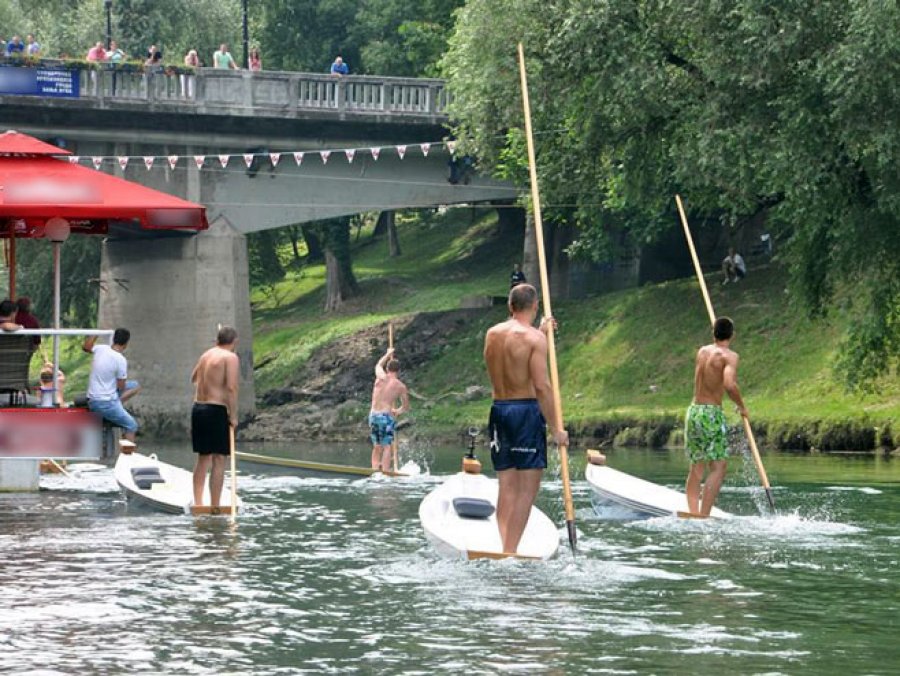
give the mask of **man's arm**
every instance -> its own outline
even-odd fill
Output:
[[[408,391],[405,385],[404,385],[399,397],[401,400],[401,407],[397,409],[392,409],[391,413],[394,418],[400,415],[409,411],[410,409],[409,398]]]
[[[737,382],[737,370],[739,359],[738,355],[735,354],[727,358],[723,375],[724,381],[724,387],[729,396],[736,405],[741,416],[748,417],[748,413],[742,398]]]
[[[92,353],[93,349],[98,337],[96,336],[88,336],[84,341],[82,347],[83,351],[87,353]]]
[[[377,380],[385,379],[386,375],[385,366],[387,362],[393,354],[395,349],[389,348],[387,351],[377,363],[375,367],[375,375]]]
[[[238,401],[239,365],[239,359],[236,354],[232,354],[227,360],[225,366],[225,385],[227,393],[227,403],[231,426],[236,428],[238,423],[237,411]]]
[[[533,384],[541,411],[547,421],[554,441],[559,445],[568,445],[568,436],[556,414],[551,383],[549,379],[547,364],[548,351],[547,340],[543,334],[539,334],[534,340],[532,352],[529,363],[530,376]]]

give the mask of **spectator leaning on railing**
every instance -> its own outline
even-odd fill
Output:
[[[22,55],[24,53],[25,47],[18,35],[14,35],[10,41],[6,46],[6,51],[5,49],[6,56]]]
[[[262,65],[260,53],[259,49],[254,47],[250,51],[248,59],[248,66],[250,71],[262,71]]]
[[[36,57],[40,56],[41,49],[41,45],[37,42],[32,34],[28,34],[26,38],[25,55],[32,57]]]
[[[106,60],[106,53],[101,42],[97,42],[88,52],[85,59],[90,62],[101,62]]]
[[[340,76],[349,75],[349,69],[346,63],[344,63],[341,56],[337,56],[330,69],[330,73],[333,75]]]
[[[113,40],[110,43],[110,47],[106,54],[106,60],[113,64],[117,64],[121,63],[126,59],[126,55],[124,51],[118,47],[117,42]]]
[[[217,69],[230,69],[239,70],[232,56],[228,51],[227,44],[222,43],[219,50],[213,53],[213,67]]]

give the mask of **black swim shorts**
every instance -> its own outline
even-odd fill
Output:
[[[191,435],[193,451],[201,455],[215,454],[230,455],[229,420],[227,407],[220,404],[203,403],[195,402],[192,407],[191,422]]]
[[[495,471],[503,471],[509,469],[545,469],[547,465],[546,422],[535,399],[518,399],[514,400],[494,400],[490,414],[489,427],[491,458]]]

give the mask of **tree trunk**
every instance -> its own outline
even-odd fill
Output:
[[[324,256],[323,248],[318,235],[314,227],[308,224],[305,224],[301,226],[301,231],[307,247],[307,259],[309,262],[322,260]]]
[[[288,227],[288,231],[292,247],[293,254],[295,262],[301,262],[302,258],[300,255],[298,245],[299,240],[298,233],[298,225],[292,225]]]
[[[350,245],[350,222],[348,218],[341,218],[328,221],[323,224],[323,243],[325,251],[326,271],[326,294],[325,311],[333,311],[337,309],[349,298],[359,294],[360,289],[353,273]]]
[[[534,219],[532,213],[528,212],[526,218],[522,263],[521,269],[525,275],[527,283],[533,285],[540,294],[541,290],[536,234]]]
[[[401,250],[396,226],[395,211],[391,211],[389,212],[382,212],[388,214],[387,220],[387,228],[389,248],[389,257],[397,257],[401,255]]]
[[[375,239],[386,234],[388,227],[388,220],[393,218],[394,211],[382,211],[379,215],[374,229],[372,234],[372,238]]]

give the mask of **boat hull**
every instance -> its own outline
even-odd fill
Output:
[[[427,538],[442,557],[455,559],[494,558],[510,558],[509,553],[503,551],[495,513],[484,519],[463,518],[459,516],[453,506],[454,498],[466,497],[489,501],[496,509],[498,493],[498,481],[481,475],[459,473],[450,477],[440,486],[426,495],[419,507],[420,520]],[[546,515],[533,506],[515,557],[546,560],[555,555],[559,547],[559,531]]]
[[[610,467],[588,464],[586,470],[586,478],[596,499],[602,502],[607,502],[634,513],[634,518],[644,518],[688,515],[688,508],[686,496],[680,492],[633,476]],[[710,516],[714,518],[726,519],[733,515],[714,507]],[[595,501],[595,510],[602,516],[606,516]],[[624,518],[621,513],[615,518]]]
[[[130,454],[120,453],[114,468],[114,475],[130,506],[173,514],[189,514],[193,501],[193,476],[191,472],[159,460],[153,455],[149,456],[134,452]],[[164,481],[150,485],[147,489],[137,486],[131,470],[138,468],[145,469],[156,468]],[[222,494],[223,510],[225,514],[230,512],[229,488],[227,480]],[[203,503],[208,505],[210,501],[207,483],[204,489]],[[242,505],[239,496],[237,505],[239,512]]]

